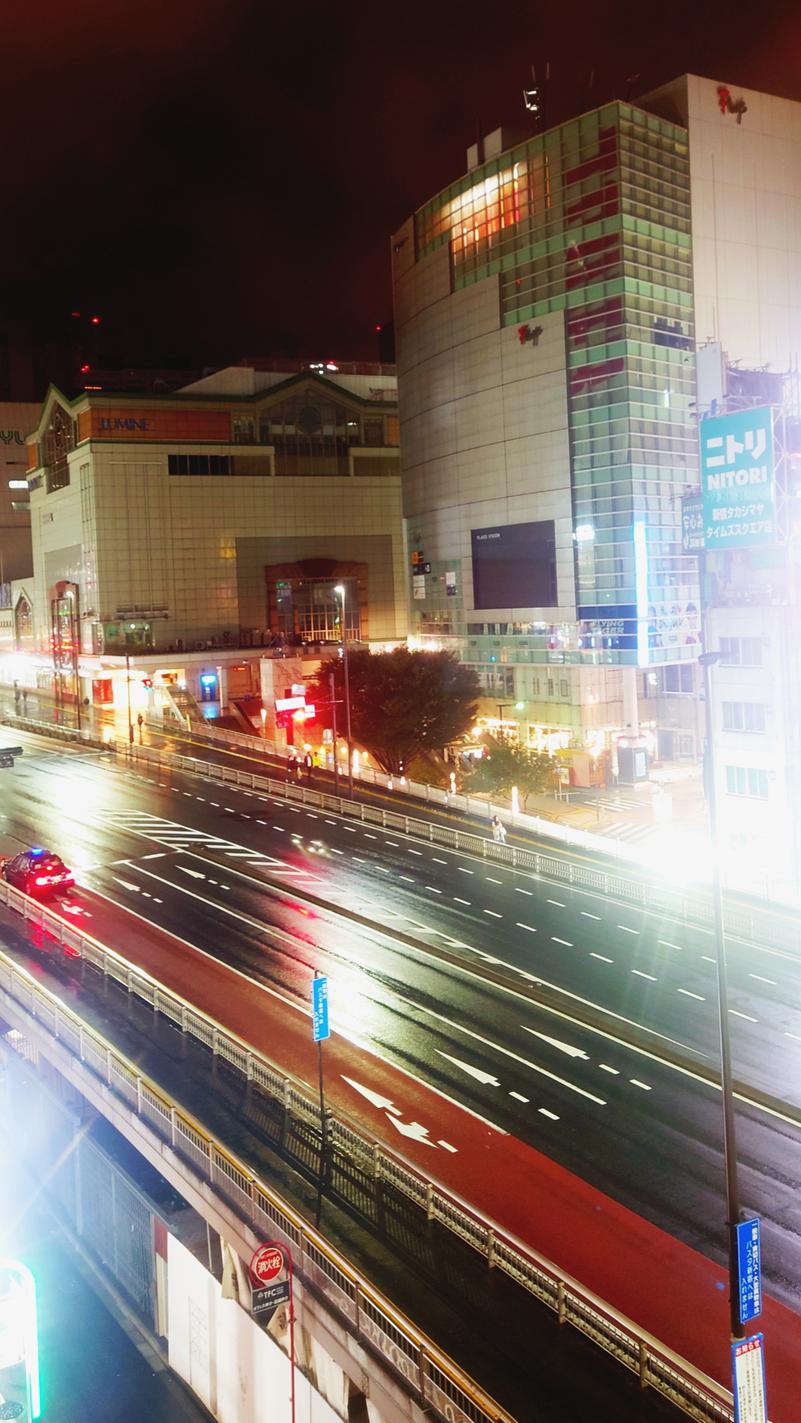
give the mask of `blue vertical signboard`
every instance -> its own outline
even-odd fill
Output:
[[[760,1333],[732,1344],[733,1388],[735,1415],[735,1423],[768,1423],[766,1396],[764,1345],[764,1336]]]
[[[739,1318],[741,1323],[746,1323],[758,1316],[762,1311],[761,1294],[761,1249],[760,1222],[758,1218],[736,1224],[736,1229],[739,1289]]]
[[[746,548],[776,542],[776,521],[774,476],[773,410],[769,407],[760,407],[702,420],[699,433],[701,486],[704,518],[704,542],[707,549]]]
[[[327,1039],[330,1035],[328,1000],[328,977],[322,975],[312,980],[312,1005],[313,1041],[318,1042]]]

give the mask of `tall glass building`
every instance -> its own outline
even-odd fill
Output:
[[[773,308],[792,305],[792,295],[754,291],[750,313],[739,308],[732,234],[720,219],[755,160],[777,170],[767,185],[781,190],[779,167],[769,155],[781,117],[769,105],[796,112],[801,106],[767,98],[753,119],[720,100],[725,86],[688,76],[635,104],[615,102],[511,147],[499,130],[468,151],[468,172],[425,204],[393,238],[402,458],[412,632],[424,643],[451,646],[476,668],[486,691],[485,717],[533,745],[578,747],[616,763],[619,745],[644,746],[655,759],[693,759],[698,752],[697,659],[700,637],[695,559],[681,553],[680,495],[697,481],[695,355],[697,343],[728,336],[730,358],[789,357]]]

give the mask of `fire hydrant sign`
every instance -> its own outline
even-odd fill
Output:
[[[265,1286],[275,1279],[283,1272],[285,1265],[283,1252],[278,1246],[270,1244],[260,1246],[254,1253],[249,1268],[252,1279],[257,1286]]]
[[[768,1423],[765,1377],[764,1336],[760,1333],[732,1344],[733,1374],[733,1388],[735,1411],[735,1423]]]

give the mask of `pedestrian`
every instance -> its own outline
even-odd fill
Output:
[[[137,716],[137,722],[139,730],[139,739],[141,745],[143,736],[143,730],[144,718],[141,712]]]
[[[294,754],[288,759],[287,766],[287,779],[291,780],[295,777],[297,766],[297,759]]]
[[[26,715],[27,713],[27,700],[28,696],[27,689],[23,689],[22,694],[23,714]]]
[[[498,843],[504,844],[506,841],[506,827],[497,814],[493,816],[491,821],[493,840]]]
[[[314,766],[314,761],[311,752],[307,751],[304,757],[303,765],[305,769],[307,782],[311,784]]]

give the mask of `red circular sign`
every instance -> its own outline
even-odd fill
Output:
[[[279,1246],[272,1244],[265,1244],[256,1249],[251,1260],[249,1268],[251,1276],[260,1285],[265,1285],[276,1278],[285,1269],[285,1263],[283,1251]]]

